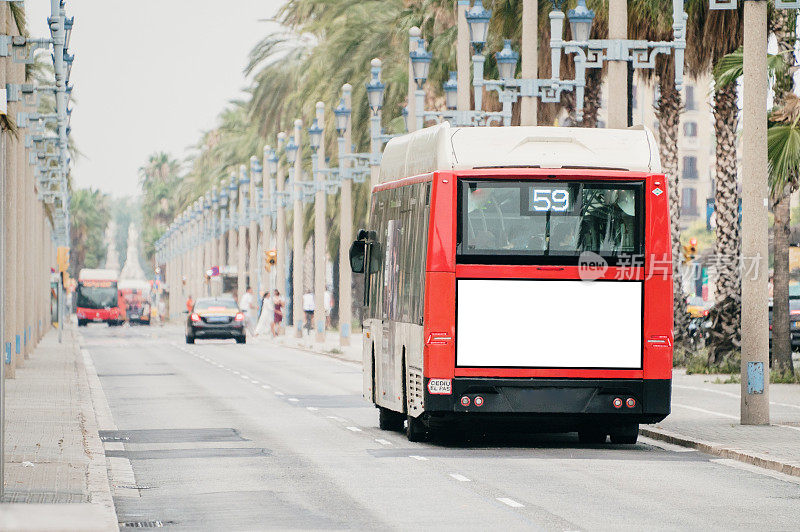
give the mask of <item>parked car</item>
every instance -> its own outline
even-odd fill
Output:
[[[789,312],[790,326],[791,344],[792,350],[800,350],[800,297],[790,296],[789,301]],[[769,308],[769,318],[770,340],[770,345],[772,340],[773,318],[773,303],[770,299]]]
[[[185,335],[186,343],[193,344],[197,338],[204,339],[235,339],[237,343],[246,344],[246,333],[244,316],[232,297],[220,297],[218,298],[202,298],[197,300],[187,318]]]
[[[714,303],[713,301],[706,301],[700,296],[689,296],[687,299],[687,312],[690,318],[702,318],[708,316],[711,308],[713,307]]]

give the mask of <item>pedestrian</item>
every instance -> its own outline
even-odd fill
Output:
[[[263,294],[261,301],[261,306],[256,332],[257,335],[266,334],[269,330],[271,333],[274,317],[274,306],[269,290]]]
[[[252,287],[248,286],[245,293],[241,299],[240,309],[244,314],[247,327],[253,336],[258,336],[255,332],[256,321],[256,314],[257,306],[254,294],[253,293]]]
[[[331,327],[331,313],[333,306],[333,297],[331,291],[328,289],[326,289],[324,295],[324,304],[326,324],[326,329]]]
[[[186,308],[187,312],[191,313],[193,309],[194,305],[194,301],[191,295],[190,293],[186,301]]]
[[[164,327],[163,326],[167,318],[166,302],[164,297],[158,297],[157,309],[160,326]]]
[[[306,290],[306,291],[302,298],[303,308],[305,315],[305,322],[304,326],[310,335],[311,331],[312,323],[314,315],[315,305],[314,295],[310,290]]]
[[[273,299],[272,297],[273,307],[273,321],[271,327],[272,336],[274,337],[281,333],[281,329],[283,317],[283,310],[284,304],[283,299],[280,294],[279,290],[275,289]]]

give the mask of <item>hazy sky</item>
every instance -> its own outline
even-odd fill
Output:
[[[70,47],[76,57],[71,74],[75,109],[71,121],[73,139],[85,156],[74,164],[73,176],[76,187],[97,187],[116,196],[138,194],[138,170],[153,151],[164,150],[179,158],[197,141],[202,131],[213,128],[217,114],[249,84],[242,73],[250,48],[264,36],[280,29],[277,24],[262,21],[274,15],[283,0],[135,0],[67,0],[67,14],[76,16]],[[50,7],[50,0],[25,0],[31,36],[50,36],[46,21]]]

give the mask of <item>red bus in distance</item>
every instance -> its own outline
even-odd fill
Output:
[[[76,312],[79,326],[85,326],[91,322],[106,323],[110,326],[121,325],[125,318],[124,312],[120,306],[120,296],[118,290],[118,275],[116,271],[104,269],[81,269],[79,273],[76,294]]]

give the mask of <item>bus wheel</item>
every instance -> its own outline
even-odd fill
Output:
[[[602,444],[606,442],[607,436],[606,431],[602,429],[594,428],[587,428],[578,430],[579,442],[583,444]]]
[[[630,423],[613,428],[610,432],[611,442],[617,444],[634,444],[637,442],[639,431],[639,425],[636,423]]]
[[[408,440],[412,442],[421,442],[427,440],[427,429],[421,419],[407,416],[406,429],[406,435]]]
[[[403,425],[405,418],[402,414],[382,407],[378,407],[379,411],[379,427],[381,430],[396,431],[402,431],[405,425]]]
[[[78,326],[81,327],[85,327],[87,324],[87,320],[78,319]]]

